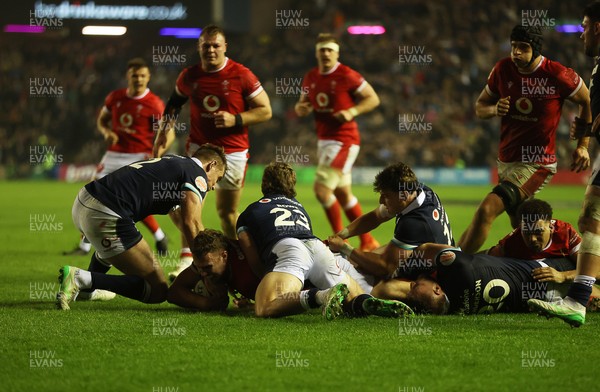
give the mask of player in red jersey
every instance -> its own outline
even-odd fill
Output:
[[[178,77],[175,90],[165,107],[166,129],[174,122],[183,104],[191,99],[191,130],[186,145],[187,153],[192,154],[200,145],[209,142],[224,147],[227,158],[227,171],[223,180],[216,186],[216,204],[224,234],[231,239],[237,238],[235,228],[238,215],[237,211],[243,185],[249,154],[248,126],[267,121],[271,118],[271,110],[269,98],[258,79],[249,69],[225,56],[227,47],[225,35],[222,29],[210,24],[203,29],[198,42],[200,63],[183,70]],[[166,131],[162,125],[154,145],[154,153],[157,157],[167,144],[168,134],[174,131]],[[184,244],[182,251],[182,261],[175,272],[170,274],[171,279],[190,264],[192,259],[189,248]]]
[[[180,273],[170,287],[167,297],[168,301],[179,306],[203,311],[224,310],[229,302],[228,292],[235,296],[241,295],[243,299],[249,299],[254,300],[256,290],[261,280],[252,271],[236,241],[229,239],[216,230],[206,229],[197,235],[191,247],[194,258],[192,265]],[[243,302],[236,298],[236,304]]]
[[[546,202],[539,199],[531,199],[522,203],[517,214],[520,218],[520,225],[509,234],[500,240],[498,244],[488,250],[487,255],[527,260],[539,260],[549,258],[567,258],[576,266],[578,253],[581,242],[581,238],[577,232],[569,223],[558,220],[552,218],[553,208]],[[541,267],[533,270],[533,275],[536,280],[561,283],[575,279],[575,270],[558,271],[550,267]]]
[[[136,57],[128,62],[126,75],[129,87],[113,91],[108,95],[97,119],[97,127],[107,143],[108,148],[99,165],[94,179],[99,179],[116,170],[131,163],[149,158],[152,154],[155,126],[158,122],[164,109],[164,103],[158,96],[152,93],[148,87],[150,79],[150,71],[144,60]],[[164,254],[167,250],[167,238],[153,216],[148,216],[142,222],[153,234],[159,254]],[[63,253],[67,255],[86,255],[91,248],[91,243],[83,236],[80,243],[73,251]],[[165,146],[168,147],[172,141],[172,137]],[[86,297],[83,292],[79,299]]]
[[[539,28],[516,26],[511,33],[511,57],[499,61],[489,75],[487,84],[476,102],[476,113],[479,118],[486,119],[498,116],[502,118],[498,163],[499,184],[486,197],[479,206],[471,223],[460,239],[459,246],[467,253],[475,253],[485,241],[494,220],[505,210],[509,216],[514,229],[519,223],[515,213],[518,207],[524,200],[531,197],[547,184],[556,171],[555,136],[564,100],[569,100],[579,105],[579,117],[591,121],[589,90],[576,72],[541,55],[542,37]],[[587,149],[590,137],[581,137],[572,155],[571,170],[580,171],[588,168],[590,161]]]
[[[315,195],[325,210],[328,219],[335,234],[343,229],[340,207],[341,205],[350,223],[362,215],[361,205],[351,191],[351,170],[359,152],[360,137],[355,117],[371,111],[380,104],[378,96],[370,84],[357,72],[339,62],[339,44],[331,34],[319,34],[316,46],[316,55],[318,66],[310,70],[303,79],[303,93],[295,106],[296,114],[302,117],[314,113],[318,139],[318,164],[314,189]],[[361,250],[370,251],[380,246],[369,232],[360,236]]]

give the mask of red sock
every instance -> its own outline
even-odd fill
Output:
[[[332,194],[327,202],[323,206],[327,217],[332,228],[335,234],[343,229],[343,225],[341,215],[341,209],[339,203],[333,194]]]
[[[148,216],[142,220],[143,224],[153,233],[154,233],[159,229],[159,225],[155,218],[151,215]]]
[[[351,222],[355,220],[362,215],[362,209],[360,204],[355,196],[353,196],[349,203],[344,207],[344,211],[347,218]],[[361,244],[366,244],[371,243],[374,239],[369,232],[359,235]]]

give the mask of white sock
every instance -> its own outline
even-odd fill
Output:
[[[358,203],[358,198],[357,200],[356,196],[353,196],[349,201],[344,207],[344,210],[348,210],[352,208]]]
[[[184,257],[188,257],[187,255],[191,254],[191,249],[189,247],[183,248],[182,246],[180,253],[181,256],[182,254],[182,258],[184,254],[188,254]]]
[[[595,278],[591,276],[581,275],[577,275],[575,278],[573,283],[578,283],[591,287],[593,286],[596,280]]]
[[[75,279],[80,289],[86,289],[91,288],[92,283],[92,279],[91,274],[88,270],[78,269],[75,275]]]
[[[322,305],[325,303],[327,296],[329,293],[331,289],[330,287],[330,289],[320,290],[316,293],[316,301],[318,305]]]
[[[308,303],[308,296],[309,290],[302,290],[300,293],[299,297],[300,303],[303,308],[304,309],[309,310],[310,308],[309,304]]]
[[[334,194],[331,194],[329,197],[322,205],[324,208],[328,208],[332,206],[337,200]]]
[[[165,237],[165,235],[161,228],[158,228],[156,232],[153,233],[155,241],[162,241]]]
[[[80,239],[79,247],[80,249],[86,252],[89,252],[91,249],[91,243],[87,241],[85,237],[82,237],[81,241]]]

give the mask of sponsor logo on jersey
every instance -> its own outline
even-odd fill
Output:
[[[198,189],[202,192],[206,192],[207,190],[207,183],[205,178],[201,176],[197,176],[195,180],[195,183]]]
[[[220,101],[218,97],[214,95],[207,95],[203,100],[203,105],[206,110],[212,112],[216,111],[220,106]]]
[[[439,221],[440,217],[440,214],[438,210],[436,209],[435,208],[432,212],[432,216],[435,221]]]
[[[321,92],[317,94],[316,99],[317,102],[319,106],[324,107],[328,106],[329,102],[329,99],[326,93]]]
[[[531,113],[533,109],[533,105],[530,99],[524,97],[520,97],[516,102],[516,105],[515,105],[518,111],[524,114],[529,114]]]

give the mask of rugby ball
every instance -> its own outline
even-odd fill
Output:
[[[196,284],[194,288],[193,292],[199,295],[206,297],[212,297],[214,296],[212,292],[208,289],[203,279],[200,279]]]

